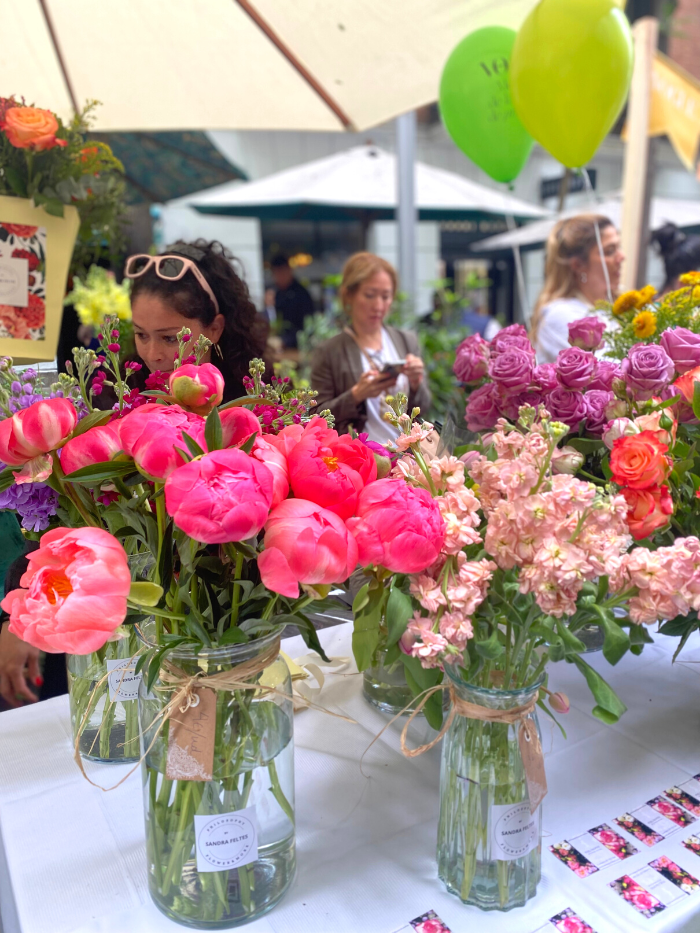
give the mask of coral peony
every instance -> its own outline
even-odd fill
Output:
[[[257,436],[250,455],[267,466],[273,476],[273,495],[271,508],[275,508],[287,497],[289,492],[289,477],[287,460],[283,453],[269,441],[271,435]]]
[[[223,410],[219,413],[222,427],[222,442],[224,448],[243,446],[253,433],[261,434],[260,422],[250,410],[240,407],[235,407]]]
[[[51,653],[89,654],[100,649],[125,619],[131,580],[126,553],[117,539],[102,529],[85,527],[73,529],[60,528],[47,532],[41,539],[39,549],[27,555],[28,567],[20,581],[21,589],[16,589],[6,595],[1,605],[10,616],[9,631],[38,649]]]
[[[118,422],[119,435],[124,452],[133,458],[141,471],[151,479],[162,482],[176,469],[185,463],[175,447],[188,451],[182,436],[185,432],[204,449],[204,420],[202,416],[187,411],[176,405],[166,406],[149,403],[134,410]]]
[[[73,439],[68,441],[62,449],[60,455],[61,466],[65,474],[70,474],[84,467],[99,463],[104,463],[109,461],[123,448],[116,423],[95,427]]]
[[[668,474],[670,467],[669,459],[665,456],[669,446],[660,442],[652,431],[643,431],[636,435],[620,437],[614,441],[610,458],[610,466],[614,482],[623,487],[640,490],[662,485]]]
[[[33,107],[15,106],[6,110],[3,122],[0,127],[6,134],[9,141],[14,147],[41,151],[57,147],[65,147],[69,144],[64,140],[56,137],[59,127],[56,117],[51,111]]]
[[[357,564],[357,545],[345,524],[335,513],[321,507],[317,504],[303,499],[288,499],[272,511],[265,527],[264,550],[257,560],[263,584],[275,592],[293,598],[299,595],[299,584],[320,585],[342,582],[352,573]]]
[[[180,467],[169,475],[165,483],[165,497],[166,509],[180,529],[195,540],[205,544],[219,544],[244,540],[257,534],[266,522],[273,498],[273,477],[270,469],[261,462],[239,450],[232,449],[215,451]]]
[[[224,378],[218,368],[212,364],[208,363],[199,365],[187,364],[180,366],[169,375],[168,383],[170,393],[182,407],[201,415],[206,415],[215,407],[222,402],[224,390]]]
[[[631,533],[635,540],[641,540],[649,536],[659,529],[667,525],[674,510],[673,500],[667,485],[640,490],[628,488],[623,488],[621,492],[625,499],[629,508],[627,523]]]
[[[347,523],[358,544],[359,559],[361,566],[380,565],[395,573],[419,573],[436,561],[445,542],[446,527],[437,502],[425,489],[410,486],[401,479],[387,478],[373,483],[361,491],[358,501],[356,517],[349,519]]]
[[[22,466],[22,470],[15,474],[17,483],[43,481],[52,474],[52,459],[48,454],[62,445],[72,432],[77,422],[77,412],[71,401],[61,398],[37,401],[29,407],[21,410],[0,423],[0,461],[11,467]]]

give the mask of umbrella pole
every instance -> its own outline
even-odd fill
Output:
[[[399,272],[401,290],[407,295],[410,314],[416,314],[416,230],[417,218],[415,197],[416,113],[412,111],[396,118],[397,170],[397,206]]]

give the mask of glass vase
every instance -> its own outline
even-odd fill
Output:
[[[413,695],[405,677],[404,666],[400,659],[390,665],[386,664],[386,650],[379,648],[375,651],[371,666],[363,672],[363,693],[368,702],[382,711],[394,715],[401,712],[413,699]]]
[[[465,903],[487,910],[509,910],[523,905],[535,895],[541,872],[541,805],[531,815],[526,779],[518,741],[519,723],[487,722],[456,715],[443,741],[437,855],[439,876],[449,890]],[[482,688],[464,682],[452,668],[446,665],[445,670],[458,697],[472,704],[495,710],[506,710],[527,704],[538,693],[542,680],[527,688],[508,690]],[[526,717],[533,721],[539,735],[537,716],[535,711]]]
[[[273,692],[257,689],[215,690],[212,780],[174,780],[167,777],[168,751],[173,742],[173,722],[161,716],[175,692],[158,678],[149,693],[143,680],[138,698],[142,734],[142,764],[149,889],[156,906],[173,921],[200,929],[222,929],[248,922],[271,910],[291,885],[295,872],[293,703],[290,673],[280,655],[248,682],[271,688]],[[211,677],[268,653],[279,637],[273,634],[249,642],[195,652],[190,646],[181,646],[168,653],[168,662],[189,676],[204,671]],[[181,714],[175,709],[171,717],[177,720]],[[149,626],[145,633],[147,640],[152,632]]]
[[[79,740],[78,747],[82,758],[104,762],[120,763],[139,760],[139,731],[137,698],[140,675],[135,675],[134,670],[140,649],[140,642],[131,626],[121,626],[115,633],[115,638],[98,651],[87,655],[66,655],[67,673],[73,741]]]

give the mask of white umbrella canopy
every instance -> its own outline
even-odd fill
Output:
[[[559,220],[585,213],[595,213],[608,217],[619,229],[622,213],[622,198],[621,194],[587,206],[578,206],[547,218],[529,223],[518,229],[484,239],[472,244],[470,248],[472,252],[491,252],[515,247],[534,248],[544,245],[552,228]],[[649,228],[655,229],[670,221],[682,228],[700,226],[700,200],[688,200],[654,197],[651,201]]]
[[[396,156],[372,145],[357,147],[244,184],[227,183],[172,202],[193,207],[202,213],[235,216],[257,217],[261,219],[339,220],[348,219],[370,220],[393,219],[396,207]],[[459,175],[417,162],[415,168],[415,198],[420,220],[477,219],[482,216],[509,215],[521,219],[549,216],[548,211],[498,190],[473,182]]]
[[[504,25],[516,29],[538,0],[337,0],[36,0],[2,0],[0,7],[0,96],[21,95],[29,102],[53,110],[66,119],[89,99],[101,100],[95,130],[253,129],[362,130],[437,99],[440,72],[452,48],[468,33],[485,25]]]

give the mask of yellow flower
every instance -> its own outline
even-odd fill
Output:
[[[700,286],[695,286],[692,292],[692,296],[691,296],[693,301],[700,302]]]
[[[656,315],[650,311],[642,311],[634,317],[632,324],[635,336],[642,340],[651,336],[656,332]]]
[[[639,309],[650,303],[656,295],[656,290],[652,285],[648,285],[638,291],[639,299],[636,307]]]
[[[696,271],[693,271],[686,273],[679,276],[679,282],[683,285],[689,286],[693,286],[700,285],[700,272]]]
[[[637,308],[640,297],[640,293],[635,290],[632,291],[624,292],[616,299],[613,305],[613,314],[619,316],[630,310]]]

